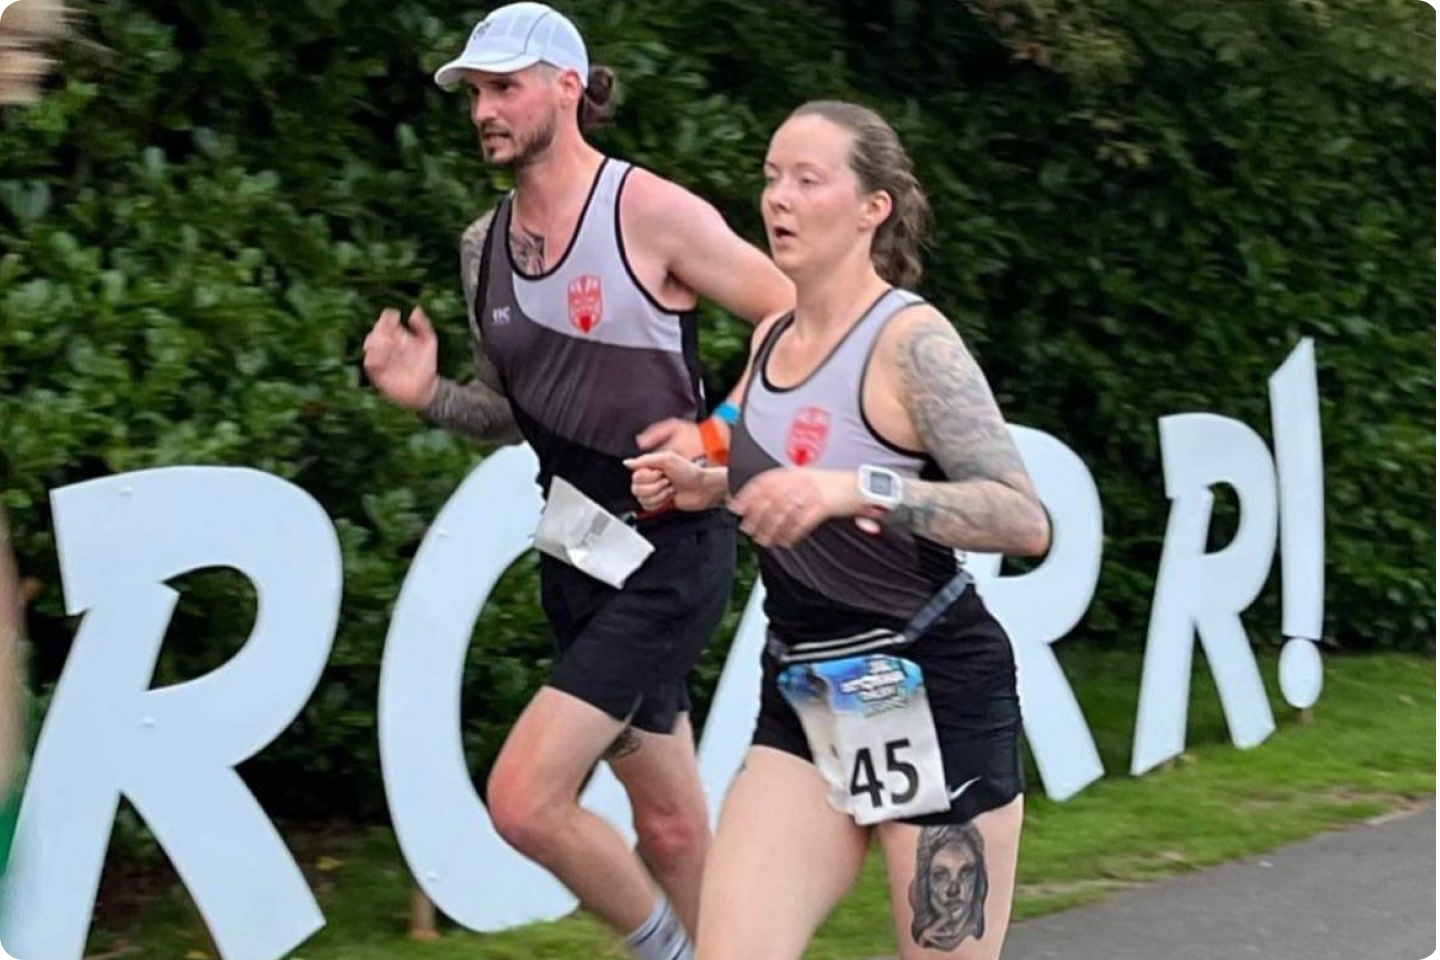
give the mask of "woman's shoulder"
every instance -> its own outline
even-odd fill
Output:
[[[934,305],[922,300],[903,307],[893,315],[879,335],[873,357],[882,362],[896,363],[903,356],[917,350],[933,349],[939,344],[948,342],[951,346],[960,342],[960,336],[954,324]]]

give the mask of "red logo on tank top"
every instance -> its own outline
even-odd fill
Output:
[[[581,275],[569,282],[568,289],[569,314],[572,324],[583,333],[588,334],[600,323],[603,317],[603,302],[601,278],[595,275]]]
[[[816,407],[805,407],[797,412],[790,425],[786,446],[787,457],[797,466],[806,466],[818,460],[824,452],[830,429],[830,415],[826,410]]]

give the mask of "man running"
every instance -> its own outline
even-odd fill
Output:
[[[697,352],[696,303],[702,295],[754,323],[791,307],[793,288],[763,253],[736,237],[713,207],[673,182],[597,152],[583,137],[609,114],[613,73],[590,65],[584,42],[572,22],[544,4],[519,2],[494,11],[475,28],[462,55],[436,72],[437,84],[467,88],[485,162],[513,169],[516,188],[462,235],[461,266],[478,376],[463,386],[438,376],[434,328],[418,306],[403,326],[397,310],[384,310],[364,346],[368,377],[385,395],[442,426],[490,442],[528,441],[539,457],[542,490],[561,479],[636,528],[655,551],[618,591],[548,555],[541,555],[541,601],[560,648],[553,674],[518,719],[492,769],[486,798],[495,826],[508,843],[552,872],[644,960],[688,957],[709,833],[684,681],[727,607],[734,566],[734,529],[723,512],[638,514],[624,460],[639,452],[638,435],[656,423],[644,440],[695,450],[702,430],[674,430],[676,421],[697,424],[704,411]],[[600,758],[607,759],[633,804],[640,860],[610,825],[579,806],[577,794]],[[651,876],[669,898],[656,896]]]

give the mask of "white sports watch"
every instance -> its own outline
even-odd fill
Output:
[[[859,470],[858,481],[860,496],[867,504],[881,508],[886,511],[893,510],[902,503],[903,478],[893,470],[871,465],[862,465]]]

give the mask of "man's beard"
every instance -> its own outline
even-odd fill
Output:
[[[552,145],[556,135],[557,121],[556,112],[552,110],[546,118],[528,138],[522,139],[513,132],[508,134],[515,146],[514,156],[504,161],[496,161],[491,158],[485,148],[482,134],[482,153],[488,163],[496,164],[518,170],[534,163],[545,155]]]

